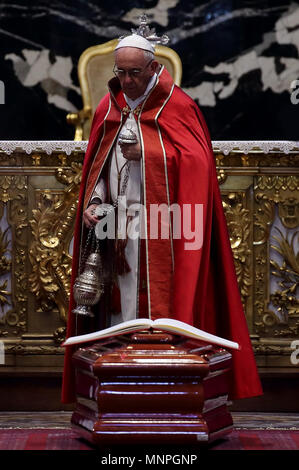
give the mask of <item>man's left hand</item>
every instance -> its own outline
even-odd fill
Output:
[[[119,144],[124,158],[125,158],[128,160],[133,160],[137,161],[141,159],[141,149],[139,141],[138,143],[134,144]]]

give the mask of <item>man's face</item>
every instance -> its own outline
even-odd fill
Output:
[[[125,47],[116,51],[115,56],[115,60],[116,68],[121,71],[118,75],[121,87],[125,94],[130,98],[134,100],[144,94],[150,79],[154,74],[158,63],[146,57],[143,50],[130,47]]]

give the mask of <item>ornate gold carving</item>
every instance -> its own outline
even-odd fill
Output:
[[[274,330],[274,336],[277,337],[277,336],[282,337],[295,337],[297,338],[299,334],[299,324],[297,321],[296,324],[292,326],[290,325],[289,327],[285,328],[281,328],[278,330]]]
[[[66,327],[58,327],[53,334],[53,337],[56,344],[63,344],[61,343],[65,340],[66,332]]]
[[[229,167],[231,170],[235,167],[245,167],[258,168],[269,167],[273,168],[282,167],[291,167],[295,168],[299,166],[299,161],[298,154],[288,154],[274,153],[264,154],[261,152],[257,152],[251,151],[247,154],[245,154],[241,151],[237,149],[227,154],[218,151],[214,152],[216,161],[216,165],[218,166],[220,161],[222,166]]]
[[[42,155],[36,154],[32,154],[33,165],[38,166],[40,166],[41,156]]]
[[[67,162],[67,155],[63,153],[59,154],[58,153],[58,157],[60,161],[62,166],[65,166]]]
[[[9,201],[19,197],[18,192],[27,189],[27,185],[23,176],[11,175],[0,176],[0,200],[5,203]]]
[[[293,323],[292,316],[298,316],[299,308],[297,297],[299,274],[299,255],[295,249],[295,241],[298,237],[298,232],[294,232],[290,239],[289,235],[284,236],[279,228],[275,227],[280,236],[272,235],[277,244],[271,245],[270,233],[274,220],[278,217],[287,230],[291,230],[299,226],[298,207],[298,199],[295,192],[298,187],[299,179],[293,175],[285,176],[269,175],[264,175],[256,177],[255,192],[255,198],[256,206],[254,214],[254,240],[256,260],[264,258],[264,263],[256,262],[255,304],[258,317],[254,323],[259,334],[285,337],[286,336],[292,337],[298,333],[298,325]],[[280,288],[273,293],[269,290],[272,275],[279,279],[278,285]],[[270,258],[269,253],[270,247],[282,256],[282,265],[275,260]]]
[[[216,167],[222,166],[223,165],[223,161],[225,158],[225,156],[224,155],[220,153],[216,153],[215,155],[214,153]]]
[[[284,225],[289,228],[293,228],[299,225],[299,200],[294,196],[288,197],[288,194],[284,193],[288,190],[292,192],[296,190],[299,186],[299,178],[294,176],[259,176],[254,189],[257,190],[255,197],[256,201],[259,205],[255,214],[255,218],[254,222],[255,226],[255,240],[254,242],[256,245],[265,243],[269,238],[269,231],[275,215],[275,204],[278,204],[279,214]]]
[[[1,231],[1,267],[6,270],[4,274],[9,274],[11,279],[11,292],[7,292],[7,280],[4,281],[1,287],[2,291],[2,295],[6,298],[6,302],[2,303],[2,307],[7,306],[8,308],[0,320],[0,324],[4,327],[0,331],[0,336],[16,336],[26,329],[27,282],[27,278],[24,247],[26,247],[27,241],[27,228],[28,224],[27,217],[28,206],[27,199],[27,177],[23,176],[9,175],[0,176],[1,200],[5,204],[7,211],[7,222],[9,226],[7,230],[3,234]],[[12,239],[12,245],[8,251],[8,245],[6,235],[10,231]],[[9,251],[13,259],[8,259],[4,254]],[[11,274],[11,269],[12,263],[15,271]]]
[[[268,176],[263,175],[258,177],[257,178],[256,188],[263,191],[268,190],[284,191],[288,190],[293,191],[297,191],[299,183],[299,177],[293,175],[287,176],[278,176],[274,175]]]
[[[7,291],[7,280],[6,280],[1,284],[0,285],[0,306],[2,310],[3,313],[4,309],[4,306],[5,304],[9,304],[9,300],[6,298],[9,296],[11,296],[11,292]]]
[[[1,228],[0,229],[0,275],[2,275],[10,270],[11,263],[11,259],[7,258],[6,253],[9,251],[8,246],[9,245],[9,241],[7,237],[8,228],[3,232]]]
[[[2,276],[10,271],[11,263],[11,259],[7,258],[6,253],[10,250],[8,249],[9,241],[7,237],[8,228],[3,232],[0,227],[0,275]],[[10,300],[7,299],[12,295],[7,289],[7,285],[8,281],[4,280],[0,286],[0,306],[3,314],[4,310],[4,306],[7,304],[10,305]]]
[[[279,215],[282,222],[285,227],[288,228],[292,229],[298,227],[299,223],[299,200],[294,197],[289,197],[280,203],[278,208],[279,210]]]
[[[280,238],[273,236],[273,239],[279,244],[270,246],[281,255],[283,259],[282,265],[279,265],[275,260],[270,260],[270,263],[273,268],[272,274],[280,279],[279,286],[282,288],[270,296],[273,305],[277,307],[278,312],[281,313],[287,323],[289,315],[299,315],[299,302],[298,298],[299,276],[299,252],[296,253],[295,244],[296,238],[298,241],[298,230],[293,234],[290,241],[283,234],[276,226],[276,230],[280,233]]]
[[[249,295],[252,283],[250,271],[250,259],[251,251],[249,248],[250,224],[249,211],[244,206],[244,194],[240,193],[230,193],[227,195],[223,196],[223,202],[230,238],[231,245],[233,252],[237,277],[242,298],[244,306],[246,303],[246,299]]]
[[[277,355],[281,355],[285,352],[285,348],[280,345],[262,344],[255,344],[253,347],[255,354],[264,354],[268,355],[270,354]]]
[[[250,160],[248,155],[241,155],[241,158],[242,166],[249,166],[250,164]]]
[[[219,185],[223,184],[226,180],[227,179],[227,175],[225,171],[222,167],[223,163],[224,155],[220,154],[216,154],[218,155],[215,155],[216,167],[217,177],[218,183]]]
[[[78,188],[80,182],[82,165],[73,163],[70,169],[57,168],[56,177],[59,182],[68,185],[66,189],[58,194],[53,191],[44,191],[40,193],[41,198],[37,209],[33,210],[34,219],[30,221],[32,229],[33,242],[30,248],[29,255],[33,270],[30,276],[31,291],[35,294],[39,301],[42,308],[48,309],[52,302],[57,305],[62,320],[66,323],[70,287],[71,265],[72,256],[69,253],[69,247],[71,242],[77,206]]]
[[[254,215],[254,245],[261,245],[267,242],[269,238],[270,229],[274,218],[275,213],[275,209],[273,201],[269,200],[268,195],[261,193],[255,193],[255,200],[259,205],[255,214]]]
[[[219,185],[223,184],[226,180],[227,179],[227,175],[225,171],[226,170],[221,169],[217,169],[217,177],[218,183]]]
[[[20,342],[16,344],[11,344],[7,343],[5,348],[6,354],[15,354],[23,356],[54,355],[64,355],[63,348],[51,345],[32,345]]]

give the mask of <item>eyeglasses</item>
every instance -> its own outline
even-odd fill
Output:
[[[130,78],[136,78],[140,76],[153,61],[153,59],[151,59],[146,66],[142,69],[134,69],[128,70],[118,69],[116,65],[114,66],[113,71],[116,77],[120,78],[124,78],[126,75],[127,73]]]

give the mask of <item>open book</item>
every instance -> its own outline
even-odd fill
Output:
[[[225,348],[240,349],[238,343],[216,336],[177,320],[166,318],[161,318],[154,321],[146,318],[140,318],[121,323],[108,328],[87,334],[70,337],[61,345],[66,346],[89,342],[119,335],[123,335],[128,333],[152,328],[165,331],[203,341],[209,343],[221,346]]]

